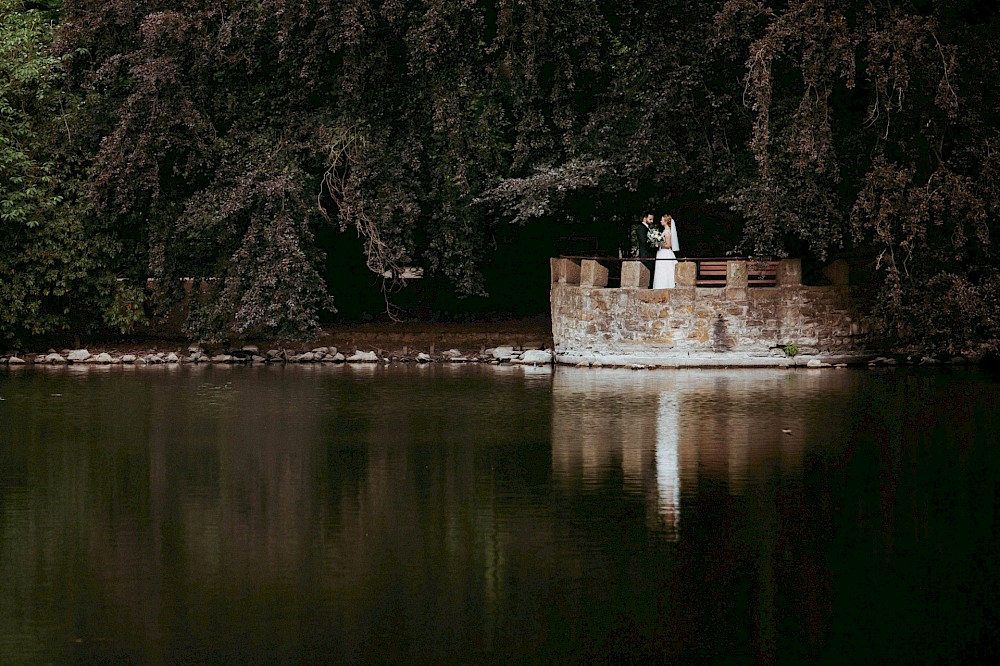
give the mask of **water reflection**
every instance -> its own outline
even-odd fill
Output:
[[[996,645],[991,598],[1000,588],[997,572],[1000,471],[991,450],[997,438],[996,385],[976,374],[696,370],[644,372],[607,369],[371,365],[361,367],[66,369],[0,374],[0,652],[0,663],[408,662],[615,661],[626,659],[739,662],[869,661],[922,653],[942,660]]]
[[[680,516],[679,420],[679,405],[677,396],[662,392],[659,398],[659,409],[657,415],[657,431],[655,455],[656,459],[656,475],[658,498],[658,514],[663,518],[666,532],[671,538],[676,539]]]
[[[586,369],[560,369],[553,380],[553,468],[556,479],[567,484],[583,483],[598,489],[620,474],[625,492],[644,497],[668,535],[676,539],[680,523],[682,488],[688,488],[692,494],[700,483],[717,483],[730,495],[741,495],[748,486],[776,476],[791,479],[800,477],[806,443],[831,442],[843,437],[848,399],[858,380],[856,373],[818,373],[782,370],[686,370],[655,372],[607,369],[596,372]]]

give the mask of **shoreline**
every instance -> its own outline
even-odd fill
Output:
[[[959,356],[940,358],[915,352],[905,353],[874,352],[854,355],[803,354],[792,357],[776,354],[725,353],[601,354],[590,351],[557,349],[553,343],[551,324],[546,316],[490,322],[458,323],[407,322],[358,324],[326,327],[321,335],[309,342],[251,341],[212,344],[194,343],[175,338],[93,339],[93,344],[31,351],[0,351],[0,368],[75,365],[253,364],[430,363],[435,362],[454,363],[551,365],[569,367],[652,369],[691,368],[815,368],[978,365],[977,360]]]
[[[101,365],[157,365],[175,363],[183,364],[372,363],[424,363],[428,362],[548,364],[552,362],[552,334],[548,318],[538,318],[490,322],[464,323],[377,323],[326,327],[321,335],[307,342],[245,340],[212,344],[149,336],[135,339],[96,339],[89,345],[49,347],[44,351],[19,349],[0,353],[0,366]]]

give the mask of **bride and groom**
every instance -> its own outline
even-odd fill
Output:
[[[661,217],[659,225],[654,225],[654,218],[652,214],[647,214],[642,219],[639,225],[639,259],[650,259],[655,258],[652,289],[666,289],[675,287],[675,278],[676,260],[675,251],[679,249],[679,245],[676,222],[668,213]]]

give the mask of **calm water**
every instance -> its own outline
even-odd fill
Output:
[[[0,663],[623,663],[964,663],[984,661],[1000,647],[1000,454],[1000,384],[977,371],[635,371],[435,366],[424,367],[80,368],[0,371]]]

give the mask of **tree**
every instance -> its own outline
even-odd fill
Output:
[[[140,290],[117,280],[108,268],[117,248],[112,241],[93,225],[86,206],[79,200],[74,175],[63,158],[61,144],[71,143],[72,108],[75,102],[59,92],[59,59],[47,53],[54,25],[43,9],[28,9],[19,0],[0,0],[0,174],[0,224],[4,230],[4,242],[0,250],[0,337],[8,341],[65,330],[81,332],[107,326],[127,328],[142,318]]]
[[[204,338],[266,334],[309,336],[332,309],[339,285],[324,283],[324,264],[350,232],[361,238],[368,269],[391,290],[409,265],[460,296],[484,296],[494,260],[499,264],[526,224],[556,237],[567,223],[625,227],[650,207],[692,210],[685,246],[823,261],[846,254],[869,263],[880,281],[876,330],[893,343],[976,353],[997,348],[993,329],[958,327],[955,322],[996,320],[992,238],[998,208],[998,111],[985,90],[999,72],[988,45],[997,24],[996,2],[925,2],[666,0],[617,3],[601,0],[499,2],[495,0],[311,0],[144,2],[67,0],[53,56],[39,50],[34,58],[62,58],[60,112],[31,113],[21,92],[17,109],[37,147],[23,154],[40,165],[59,150],[73,170],[50,195],[77,188],[87,194],[83,230],[101,236],[100,269],[138,284],[157,277],[164,307],[185,298],[180,278],[207,278],[215,286],[207,299],[191,301],[188,331]],[[64,118],[74,118],[71,143],[57,139]],[[40,204],[37,184],[18,206]],[[928,317],[931,304],[948,317]],[[66,100],[87,105],[81,115]]]
[[[999,350],[997,334],[967,322],[997,320],[997,284],[991,240],[1000,206],[996,179],[1000,133],[994,104],[981,98],[981,85],[997,76],[997,63],[982,58],[980,47],[998,25],[997,14],[980,14],[973,3],[840,3],[806,0],[777,5],[730,0],[718,15],[722,49],[745,54],[745,94],[754,114],[749,146],[757,167],[727,197],[747,220],[744,244],[755,252],[783,256],[792,248],[804,250],[822,259],[851,246],[870,254],[883,287],[877,292],[876,331],[887,341],[946,352],[979,354]]]

